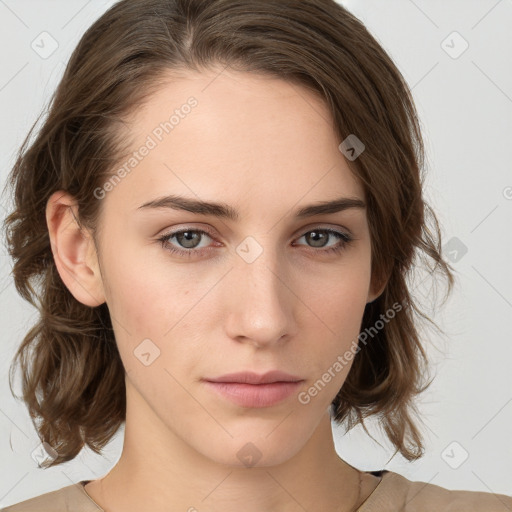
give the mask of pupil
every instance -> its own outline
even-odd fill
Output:
[[[194,244],[193,238],[195,237],[197,238],[198,233],[190,232],[184,232],[177,235],[178,242],[182,245],[187,248],[193,248],[198,244]],[[186,243],[181,243],[184,241]],[[189,243],[192,242],[191,244]]]
[[[323,247],[325,244],[326,234],[321,232],[313,231],[308,235],[307,235],[309,239],[308,242],[312,239],[313,241],[313,246],[316,247]],[[321,243],[317,244],[318,240]]]

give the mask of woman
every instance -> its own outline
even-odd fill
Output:
[[[407,85],[392,61],[359,21],[334,1],[122,0],[88,29],[72,56],[43,126],[32,143],[25,142],[11,175],[16,206],[5,224],[17,290],[40,310],[40,321],[26,336],[17,354],[23,374],[23,396],[53,466],[75,458],[85,444],[98,453],[125,423],[122,458],[104,478],[80,482],[4,509],[10,512],[29,510],[122,512],[178,510],[317,511],[511,510],[512,497],[487,493],[449,490],[421,482],[412,482],[392,471],[361,472],[336,455],[330,419],[350,428],[371,416],[377,417],[397,451],[411,461],[422,457],[422,437],[414,421],[414,398],[427,387],[425,354],[416,326],[421,314],[405,282],[418,252],[427,255],[452,287],[453,274],[442,257],[438,221],[422,197],[423,146],[416,113]]]

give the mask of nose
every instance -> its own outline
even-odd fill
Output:
[[[278,265],[277,259],[269,250],[265,250],[254,262],[249,263],[236,256],[235,266],[229,274],[225,289],[228,296],[226,303],[227,318],[225,328],[228,336],[240,342],[251,343],[258,347],[270,346],[287,339],[295,333],[294,311],[297,300],[290,289],[287,276],[282,267]]]

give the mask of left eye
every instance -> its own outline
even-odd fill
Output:
[[[345,243],[349,243],[352,240],[350,236],[346,234],[330,229],[325,228],[323,229],[317,229],[309,231],[299,238],[305,238],[309,243],[313,242],[313,244],[320,244],[318,245],[314,245],[311,247],[321,248],[326,246],[325,242],[331,237],[336,237],[342,241],[342,247]]]
[[[188,257],[194,256],[192,255],[199,253],[200,243],[204,237],[213,238],[208,232],[201,230],[184,229],[179,231],[169,233],[159,238],[163,247],[173,253]],[[354,239],[349,235],[332,229],[324,228],[319,228],[307,232],[298,239],[305,238],[308,244],[314,244],[309,246],[314,249],[321,249],[313,252],[327,253],[325,252],[339,252],[345,248]],[[337,238],[340,242],[332,246],[327,246],[327,242],[331,236]],[[175,239],[179,246],[170,243],[172,239]]]

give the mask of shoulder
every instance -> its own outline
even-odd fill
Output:
[[[450,490],[434,484],[409,480],[400,474],[389,471],[382,471],[382,480],[369,497],[358,510],[358,512],[429,512],[441,510],[445,512],[512,512],[512,496],[487,492],[460,490]]]
[[[101,510],[90,500],[84,490],[82,490],[80,484],[74,484],[40,495],[10,506],[0,509],[0,512],[93,512],[97,512]]]

